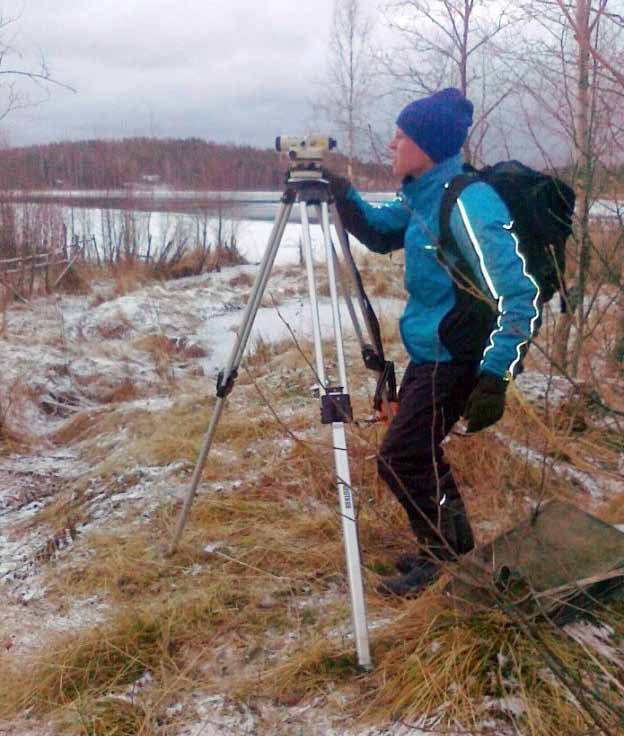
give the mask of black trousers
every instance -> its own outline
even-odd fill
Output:
[[[442,442],[462,413],[468,398],[476,383],[478,364],[445,363],[415,364],[410,362],[402,381],[399,393],[399,407],[384,438],[378,457],[378,472],[405,509],[414,532],[418,538],[429,538],[431,525],[423,520],[423,513],[437,526],[440,504],[445,496],[449,500],[459,499],[459,492],[444,456]]]

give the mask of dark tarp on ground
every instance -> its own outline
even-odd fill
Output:
[[[543,504],[539,512],[489,543],[478,548],[463,558],[460,564],[453,566],[451,581],[445,590],[459,608],[468,609],[514,604],[525,614],[533,617],[546,615],[561,622],[572,619],[583,610],[591,609],[598,601],[624,594],[624,533],[564,501],[553,500]]]

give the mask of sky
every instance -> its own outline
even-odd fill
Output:
[[[338,138],[339,150],[347,148],[337,131],[312,108],[321,97],[329,63],[334,0],[115,0],[0,0],[0,49],[8,52],[0,56],[0,114],[10,81],[17,83],[22,94],[30,94],[30,103],[0,119],[0,145],[18,146],[56,141],[142,136],[183,138],[196,137],[214,141],[272,148],[277,135],[325,132]],[[507,103],[503,113],[516,129],[513,135],[489,131],[487,142],[489,159],[517,155],[536,165],[536,150],[522,130],[522,117]],[[374,129],[390,138],[397,106],[404,104],[398,93],[393,101],[387,96],[370,111]],[[375,20],[375,40],[388,51],[396,39],[378,12],[379,0],[360,0],[362,9]],[[37,70],[42,56],[53,79],[59,83],[39,88],[23,77],[1,74],[10,70]],[[552,154],[565,150],[552,135],[549,144]]]
[[[333,0],[154,0],[0,0],[3,21],[0,42],[16,52],[3,59],[1,69],[36,69],[42,53],[52,78],[76,90],[48,84],[49,100],[46,93],[21,78],[20,87],[36,104],[15,110],[0,122],[0,135],[9,146],[53,141],[135,136],[188,137],[272,147],[276,135],[301,133],[319,127],[312,114],[312,101],[319,92],[327,58],[327,46],[332,17]],[[9,76],[0,78],[5,86]]]

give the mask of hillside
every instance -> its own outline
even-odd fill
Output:
[[[94,140],[58,143],[0,150],[0,189],[37,188],[92,189],[117,189],[141,182],[155,182],[172,187],[219,190],[280,189],[283,185],[285,165],[275,150],[210,142],[200,139],[175,139],[131,138],[118,140]],[[377,182],[387,185],[388,175],[384,167],[373,164],[356,163],[355,174],[371,187]],[[343,155],[331,153],[332,167],[337,171],[344,171],[346,164]]]
[[[296,266],[280,269],[269,287],[249,356],[227,408],[180,547],[172,558],[165,554],[214,403],[214,374],[227,355],[255,267],[244,266],[182,280],[147,284],[131,291],[123,274],[100,280],[89,294],[43,297],[8,307],[4,324],[0,397],[3,410],[0,560],[0,733],[24,736],[201,736],[235,734],[323,736],[399,736],[449,733],[571,735],[599,732],[590,719],[613,725],[621,714],[624,619],[621,603],[599,609],[594,620],[561,628],[510,619],[502,609],[467,617],[454,613],[441,591],[448,578],[415,601],[387,600],[374,592],[380,574],[387,574],[411,540],[401,513],[375,475],[374,454],[384,427],[369,422],[374,381],[362,367],[355,336],[347,330],[346,346],[357,422],[348,428],[351,468],[359,502],[359,521],[375,667],[368,675],[356,672],[329,434],[319,423],[302,275]],[[563,377],[551,374],[536,347],[499,426],[473,437],[451,437],[448,448],[481,544],[524,519],[540,498],[561,497],[612,522],[624,522],[624,452],[617,418],[586,406]],[[379,258],[362,262],[363,276],[379,309],[389,356],[405,367],[395,320],[402,305],[401,262]],[[622,411],[621,380],[602,370],[601,393]],[[548,334],[554,315],[548,310],[544,335]],[[596,329],[594,359],[603,338]]]

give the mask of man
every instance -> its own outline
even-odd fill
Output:
[[[464,189],[450,211],[450,230],[457,252],[445,254],[445,265],[436,257],[440,233],[440,212],[446,185],[463,170],[460,151],[472,121],[473,105],[457,89],[449,88],[407,105],[398,116],[395,136],[390,144],[394,174],[402,180],[401,191],[393,202],[380,206],[369,205],[345,179],[327,173],[341,218],[346,229],[371,250],[381,254],[405,248],[405,286],[409,297],[400,324],[401,336],[410,358],[399,392],[399,407],[379,451],[378,472],[404,507],[420,548],[418,555],[403,555],[396,564],[402,575],[383,579],[380,593],[413,596],[439,576],[440,562],[452,560],[475,547],[466,510],[440,444],[463,413],[469,432],[479,431],[502,418],[507,384],[518,373],[525,350],[540,324],[540,294],[535,280],[528,274],[506,205],[489,185],[477,180]],[[472,274],[468,284],[466,269]]]

